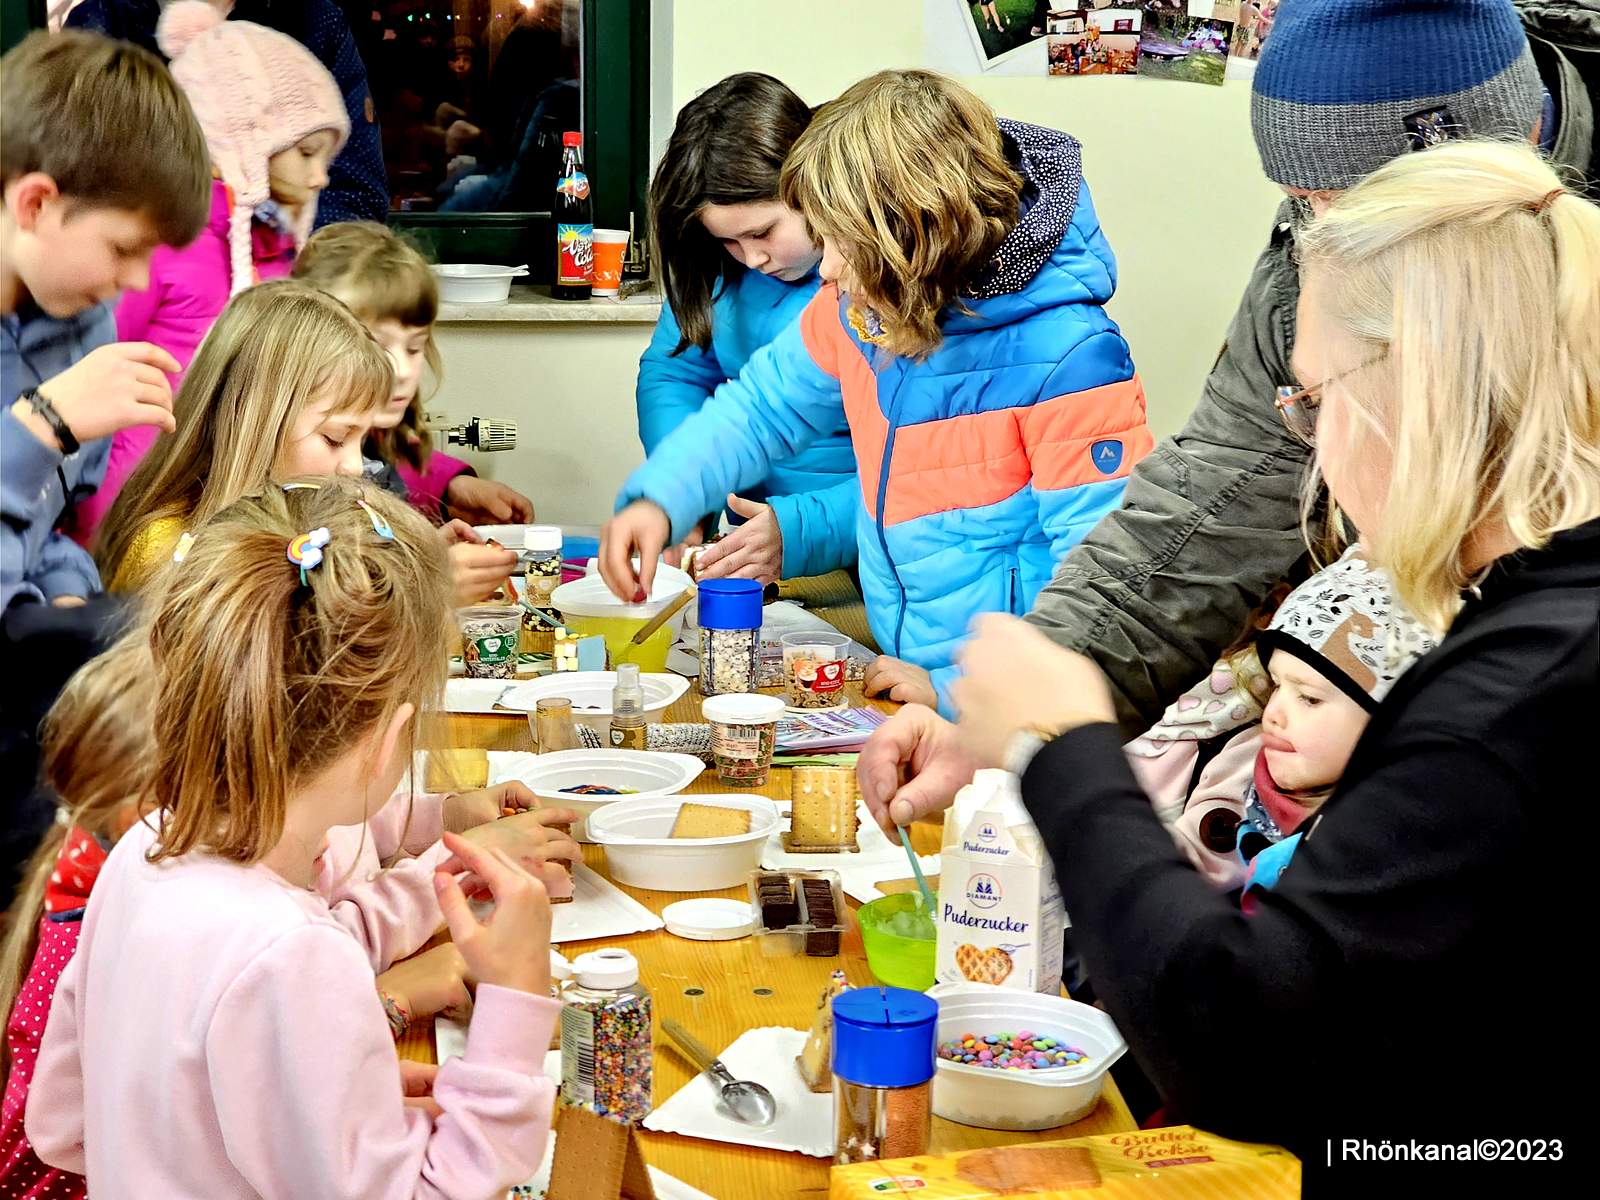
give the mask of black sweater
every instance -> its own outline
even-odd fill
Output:
[[[1024,775],[1023,794],[1050,850],[1078,946],[1110,1013],[1177,1116],[1226,1135],[1285,1144],[1306,1161],[1309,1194],[1366,1195],[1399,1179],[1394,1165],[1344,1166],[1338,1161],[1343,1138],[1464,1142],[1478,1138],[1563,1138],[1566,1169],[1594,1142],[1578,1133],[1593,1103],[1595,1030],[1583,972],[1592,966],[1596,803],[1600,796],[1600,520],[1559,535],[1546,549],[1500,560],[1438,648],[1404,675],[1370,721],[1338,790],[1311,822],[1290,866],[1250,917],[1209,887],[1178,852],[1128,768],[1114,726],[1086,726],[1044,747]],[[1555,1185],[1563,1168],[1500,1166],[1488,1178]],[[1410,1173],[1442,1183],[1449,1167]]]

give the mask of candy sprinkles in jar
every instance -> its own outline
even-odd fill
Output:
[[[574,982],[566,989],[560,1023],[562,1064],[561,1096],[566,1102],[623,1124],[638,1124],[652,1111],[653,1016],[650,993],[639,981],[639,964],[630,951],[604,948],[580,956],[573,962]]]
[[[536,607],[549,608],[554,590],[561,584],[563,535],[560,527],[533,525],[526,529],[524,539],[525,578],[527,602]]]
[[[924,1154],[929,1148],[938,1002],[922,994],[892,986],[850,990],[833,999],[834,1077],[836,1129],[835,1162],[840,1164]]]
[[[734,693],[750,693],[758,690],[760,666],[760,634],[762,623],[762,586],[754,580],[720,579],[699,582],[698,620],[701,629],[699,689],[704,696]]]
[[[516,675],[517,653],[520,645],[521,607],[516,605],[477,605],[458,610],[458,619],[463,645],[463,659],[466,676],[474,678],[514,679]]]

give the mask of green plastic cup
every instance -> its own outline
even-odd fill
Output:
[[[892,924],[897,914],[913,914],[919,910],[920,895],[907,893],[886,896],[863,905],[857,913],[868,964],[875,976],[882,984],[920,991],[928,989],[935,981],[936,935],[930,926],[927,937],[907,937],[893,931]]]

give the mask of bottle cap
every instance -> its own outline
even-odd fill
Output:
[[[608,990],[629,986],[639,980],[639,966],[637,960],[629,951],[621,949],[603,949],[581,955],[572,963],[577,983],[581,987],[599,990]]]
[[[702,705],[702,715],[707,722],[735,725],[775,723],[783,717],[786,707],[783,697],[754,693],[734,693],[706,698]]]
[[[718,579],[699,582],[699,624],[702,629],[759,629],[762,624],[762,585],[755,580],[739,579]]]
[[[927,1082],[935,1075],[935,1052],[938,1002],[920,993],[895,987],[869,987],[844,992],[832,1001],[834,1024],[834,1073],[843,1080],[868,1087],[908,1087]]]
[[[526,551],[547,552],[560,552],[563,545],[562,530],[558,526],[532,525],[526,528],[524,535],[524,547]]]
[[[562,139],[562,143],[564,147],[581,147],[582,143],[582,136],[581,132],[571,131],[563,132]]]

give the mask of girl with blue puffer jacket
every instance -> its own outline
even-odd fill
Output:
[[[823,244],[822,287],[800,316],[659,446],[625,484],[601,545],[601,572],[616,595],[631,600],[652,582],[658,553],[726,493],[765,477],[772,462],[811,446],[846,414],[859,475],[857,538],[862,588],[874,637],[887,654],[869,673],[867,688],[949,709],[948,688],[971,619],[982,612],[1026,613],[1061,557],[1122,497],[1129,471],[1151,448],[1144,397],[1125,341],[1103,307],[1114,291],[1115,263],[1082,178],[1079,144],[1067,134],[997,118],[984,102],[958,83],[925,71],[884,71],[859,83],[819,111],[784,163],[781,194]]]
[[[809,107],[784,84],[768,75],[745,72],[720,81],[684,107],[652,182],[649,207],[667,297],[655,333],[641,360],[636,393],[640,435],[647,455],[706,404],[718,386],[738,376],[753,354],[795,321],[820,286],[816,267],[821,255],[801,215],[778,199],[779,172],[790,149],[812,119]],[[764,476],[725,498],[737,531],[697,559],[702,576],[735,574],[769,581],[827,572],[856,562],[855,524],[859,492],[847,425],[841,412],[820,438],[796,454],[775,456]],[[718,495],[686,538],[699,543],[715,529],[724,498]]]

